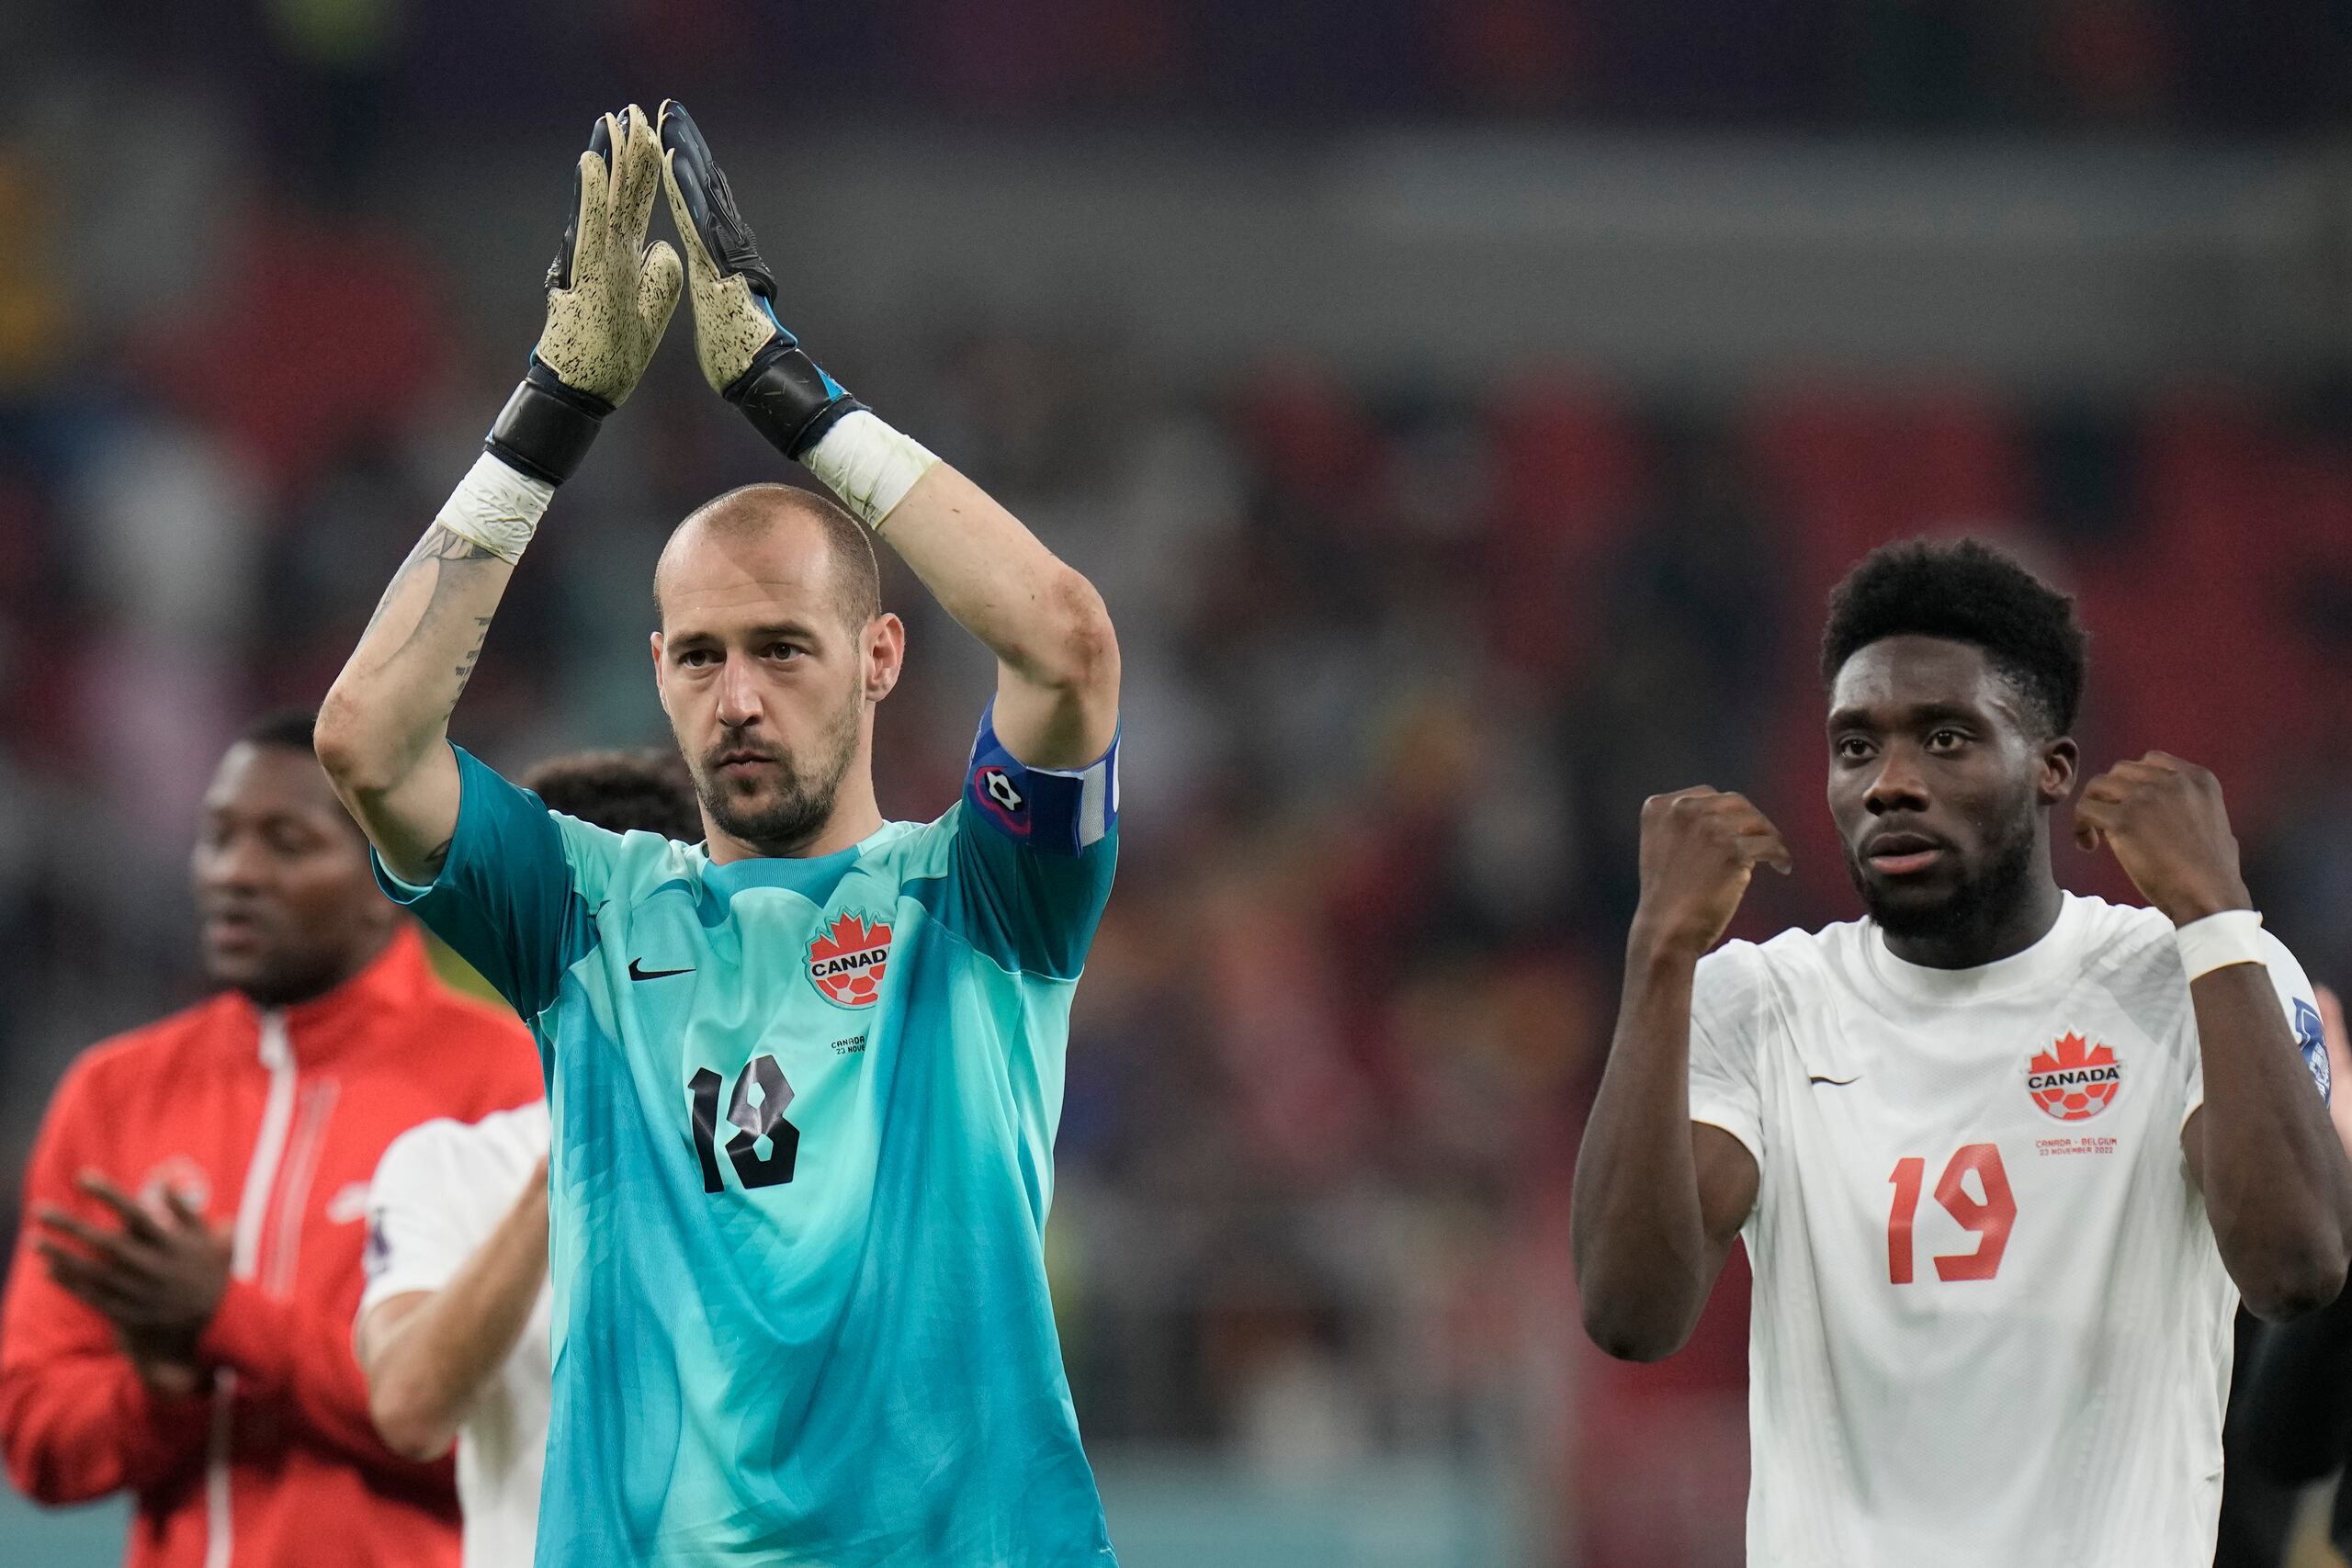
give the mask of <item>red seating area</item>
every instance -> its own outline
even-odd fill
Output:
[[[1777,581],[1758,586],[1785,615],[1766,767],[1745,785],[1791,807],[1785,823],[1826,893],[1843,884],[1817,801],[1822,772],[1815,639],[1830,587],[1871,547],[1917,535],[1986,534],[2019,552],[2077,595],[2093,635],[2093,674],[2084,723],[2086,768],[2159,747],[2223,770],[2237,811],[2256,818],[2272,803],[2278,770],[2227,766],[2278,752],[2282,722],[2339,747],[2352,713],[2352,626],[2328,627],[2352,567],[2352,446],[2332,431],[2301,429],[2255,394],[2209,387],[2162,391],[2114,420],[2132,457],[2128,514],[2112,537],[2069,541],[2041,514],[2028,410],[1968,386],[1871,386],[1812,379],[1758,389],[1729,416],[1727,435],[1768,540]],[[1654,436],[1631,401],[1588,379],[1556,377],[1516,383],[1487,412],[1497,474],[1491,536],[1495,649],[1510,668],[1572,679],[1592,656],[1602,563],[1661,514]]]

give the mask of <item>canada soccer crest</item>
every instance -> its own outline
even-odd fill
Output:
[[[2055,1042],[2051,1049],[2035,1054],[2030,1061],[2025,1083],[2035,1104],[2051,1116],[2063,1122],[2080,1122],[2097,1115],[2111,1103],[2120,1085],[2120,1068],[2112,1050],[2105,1044],[2090,1045],[2080,1033],[2069,1032]]]
[[[854,912],[842,912],[808,947],[808,972],[813,984],[830,1000],[845,1008],[863,1009],[876,1002],[890,954],[892,932],[889,925]]]

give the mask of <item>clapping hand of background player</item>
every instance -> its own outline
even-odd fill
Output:
[[[2124,761],[2087,784],[2075,806],[2074,835],[2085,851],[2095,850],[2103,840],[2147,902],[2181,926],[2223,910],[2252,908],[2252,899],[2240,874],[2238,845],[2230,827],[2221,788],[2210,771],[2158,750],[2135,761]]]
[[[708,384],[740,408],[758,430],[788,457],[798,460],[838,419],[862,406],[809,358],[776,316],[775,276],[761,257],[731,190],[697,127],[679,103],[664,101],[659,126],[664,177],[672,213],[686,252],[698,357]]]
[[[31,1243],[56,1283],[112,1323],[126,1352],[150,1383],[173,1393],[191,1393],[200,1381],[196,1344],[216,1312],[230,1278],[232,1249],[227,1235],[215,1230],[173,1190],[164,1190],[160,1213],[141,1205],[97,1174],[86,1171],[76,1183],[119,1219],[121,1229],[111,1232],[54,1206],[42,1206],[33,1216],[47,1233]]]
[[[1710,949],[1727,928],[1758,864],[1768,864],[1785,874],[1791,868],[1790,854],[1779,831],[1745,796],[1701,786],[1648,798],[1642,811],[1639,860],[1641,893],[1633,930],[1638,941],[1680,949],[1695,955]]]

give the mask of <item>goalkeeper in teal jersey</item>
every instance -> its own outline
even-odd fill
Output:
[[[657,128],[638,109],[605,119],[583,157],[538,348],[474,468],[396,576],[320,716],[319,755],[376,846],[384,885],[499,987],[537,1034],[550,1093],[554,1392],[537,1561],[546,1568],[632,1563],[1043,1568],[1114,1562],[1060,1360],[1042,1256],[1070,997],[1110,886],[1117,836],[1117,649],[1099,595],[976,486],[851,399],[776,321],[774,284],[693,122],[670,104]],[[692,292],[698,355],[709,382],[847,503],[777,484],[722,495],[676,528],[657,568],[653,677],[701,799],[705,844],[605,831],[554,812],[446,740],[446,727],[509,576],[550,497],[639,377],[684,283]],[[933,823],[885,822],[871,781],[873,712],[899,678],[905,634],[880,604],[869,526],[1000,661],[960,800]],[[644,235],[665,182],[686,259]]]

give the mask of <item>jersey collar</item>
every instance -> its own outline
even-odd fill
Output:
[[[1949,1004],[1988,1001],[2041,988],[2077,972],[2085,915],[2083,899],[2064,894],[2058,917],[2046,935],[2022,951],[1989,964],[1963,969],[1939,969],[1902,961],[1888,949],[1883,931],[1875,921],[1865,919],[1864,955],[1870,970],[1889,991],[1912,1001]]]
[[[721,864],[708,861],[707,845],[696,847],[707,862],[702,877],[704,887],[725,899],[754,887],[774,887],[797,892],[820,905],[865,852],[899,829],[899,824],[887,822],[865,839],[844,850],[820,857],[755,856]]]

